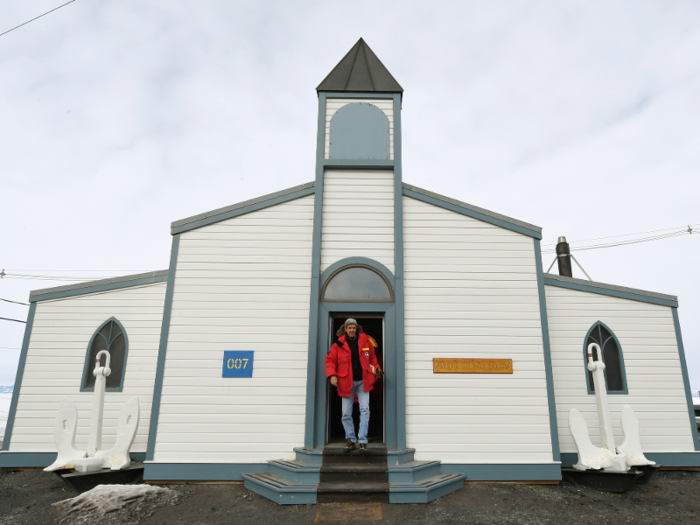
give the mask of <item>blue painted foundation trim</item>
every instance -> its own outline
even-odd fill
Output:
[[[242,474],[259,473],[267,472],[270,466],[266,463],[248,463],[244,464],[224,463],[152,463],[146,462],[144,472],[144,480],[151,481],[242,481]]]
[[[557,463],[532,464],[441,464],[440,469],[440,473],[459,474],[466,474],[466,481],[561,481],[561,465],[558,461]]]
[[[153,272],[105,279],[70,285],[51,288],[32,291],[30,294],[30,303],[34,303],[40,301],[64,298],[94,293],[114,290],[163,282],[167,280],[167,270]]]
[[[173,222],[171,225],[171,232],[173,235],[181,233],[252,212],[310,195],[314,194],[315,191],[313,182],[309,183],[284,190],[230,206],[188,218]]]
[[[174,235],[172,241],[170,264],[164,306],[163,318],[160,339],[155,382],[153,395],[146,460],[153,461],[157,433],[158,421],[162,390],[171,316],[175,277],[179,246],[180,239],[179,235]]]
[[[485,222],[538,239],[542,239],[541,228],[515,219],[444,196],[413,186],[403,184],[403,195],[479,220]]]
[[[543,353],[545,369],[548,401],[549,409],[550,431],[552,446],[553,461],[560,461],[560,449],[558,435],[558,431],[555,396],[553,380],[553,373],[551,361],[551,349],[548,325],[548,316],[546,304],[546,299],[540,243],[539,239],[533,239],[534,243],[537,282],[539,299],[541,324],[543,345]]]
[[[558,287],[593,293],[632,300],[665,306],[674,307],[678,307],[678,302],[676,297],[662,294],[602,283],[574,278],[565,277],[552,274],[547,274],[544,278],[545,285]]]
[[[677,308],[672,308],[672,314],[673,318],[682,373],[688,409],[691,434],[693,437],[695,451],[700,451],[700,441],[695,416],[694,406],[691,391],[689,377],[682,338],[680,325]]]
[[[13,391],[3,441],[3,445],[2,450],[5,451],[9,450],[20,391],[27,357],[29,344],[36,310],[36,302],[30,304],[21,351]],[[2,464],[0,459],[0,466]]]
[[[395,161],[389,160],[355,160],[333,159],[324,159],[323,162],[325,168],[334,169],[345,169],[350,170],[354,169],[373,170],[390,170],[394,169]]]
[[[690,468],[696,468],[700,467],[700,452],[672,452],[674,453],[664,452],[657,453],[651,452],[643,452],[646,458],[659,464],[663,467]],[[562,467],[572,467],[576,462],[578,457],[578,453],[562,453]]]
[[[34,453],[28,452],[4,452],[0,456],[0,468],[44,468],[52,464],[56,459],[57,453],[38,452]],[[130,452],[131,461],[143,462],[146,454],[142,453]]]

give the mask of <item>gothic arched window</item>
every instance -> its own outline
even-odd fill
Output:
[[[597,321],[589,330],[584,341],[584,360],[586,364],[586,374],[588,390],[589,394],[595,394],[592,372],[588,371],[587,365],[588,361],[587,353],[589,344],[595,343],[600,347],[602,354],[602,360],[605,364],[605,377],[607,392],[611,394],[626,394],[628,393],[624,363],[621,346],[613,332],[603,322]],[[596,349],[593,348],[594,361],[600,359],[597,355]]]
[[[126,332],[121,324],[116,318],[112,317],[102,324],[93,335],[88,346],[82,382],[80,391],[94,391],[95,379],[93,372],[97,353],[102,350],[107,350],[110,354],[110,364],[111,374],[107,378],[106,391],[122,391],[128,351],[128,341]],[[102,355],[100,365],[105,366],[106,356]]]

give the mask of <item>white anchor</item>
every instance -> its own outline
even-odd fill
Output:
[[[114,470],[120,470],[128,467],[131,463],[129,452],[134,440],[139,421],[139,403],[137,397],[130,399],[122,409],[119,417],[115,444],[111,449],[101,450],[103,415],[106,378],[111,374],[110,363],[110,353],[106,350],[102,350],[96,354],[96,362],[94,371],[95,381],[88,445],[86,450],[75,449],[75,438],[78,416],[77,408],[71,400],[64,396],[59,407],[55,427],[55,438],[58,454],[56,461],[43,470],[47,472],[72,468],[79,472],[89,472],[107,468]],[[105,367],[100,367],[100,357],[106,355]]]
[[[578,451],[578,462],[573,467],[580,470],[592,469],[597,470],[610,470],[616,472],[625,472],[634,466],[655,465],[655,462],[646,459],[641,449],[638,419],[629,405],[624,406],[621,420],[625,439],[620,447],[615,446],[607,398],[607,392],[604,375],[605,365],[601,359],[601,350],[598,344],[592,342],[588,347],[588,370],[592,372],[602,443],[603,447],[597,447],[592,444],[585,419],[575,407],[571,409],[569,419],[569,427]],[[593,359],[593,347],[597,350],[598,361]]]

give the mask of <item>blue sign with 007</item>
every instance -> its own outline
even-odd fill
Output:
[[[222,377],[252,377],[253,369],[254,351],[224,351],[223,368]]]

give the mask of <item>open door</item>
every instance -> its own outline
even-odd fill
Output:
[[[336,333],[348,317],[356,319],[361,330],[376,342],[375,353],[380,367],[384,370],[384,314],[345,314],[340,315],[332,314],[330,321],[330,339],[328,345],[328,350],[337,338]],[[368,443],[384,443],[384,381],[380,379],[375,382],[374,388],[370,393],[370,417],[368,433]],[[346,441],[345,434],[341,420],[342,411],[341,406],[341,400],[336,388],[327,383],[328,393],[327,443],[338,443]],[[359,428],[359,404],[354,402],[353,416],[356,432]]]

